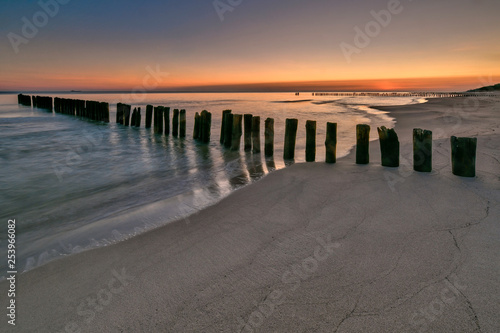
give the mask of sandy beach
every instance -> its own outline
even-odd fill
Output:
[[[187,218],[111,246],[96,249],[54,261],[18,276],[16,302],[17,309],[16,326],[8,325],[5,313],[0,326],[1,332],[500,332],[500,223],[500,98],[474,98],[431,99],[428,103],[398,107],[380,107],[398,120],[395,128],[401,143],[401,167],[385,168],[380,166],[379,140],[370,142],[370,165],[355,165],[355,154],[350,154],[333,165],[322,163],[301,163],[270,174],[260,181],[235,192],[217,204]],[[450,140],[451,135],[478,137],[477,178],[456,177],[451,173]],[[433,172],[426,174],[412,171],[412,128],[433,130]],[[8,287],[8,281],[1,281],[0,288],[4,312],[8,305],[4,300]],[[377,136],[376,128],[371,128],[372,139]]]

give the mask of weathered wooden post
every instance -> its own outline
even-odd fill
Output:
[[[201,121],[200,125],[201,131],[201,139],[203,143],[208,143],[210,142],[211,130],[211,123],[212,117],[211,113],[205,110],[204,109],[201,113]]]
[[[102,116],[102,121],[109,123],[109,103],[103,102],[101,102]],[[79,108],[78,101],[74,101],[76,102],[76,105],[77,113]]]
[[[254,117],[250,114],[244,114],[244,150],[249,152],[252,148],[252,117]]]
[[[159,106],[157,106],[153,108],[153,129],[154,133],[158,133],[158,129],[159,115]]]
[[[272,157],[274,153],[274,119],[270,118],[265,119],[265,156],[270,157]]]
[[[477,138],[473,138],[459,137],[452,136],[451,139],[452,167],[453,174],[458,176],[465,177],[475,177],[476,152],[477,148]]]
[[[252,150],[253,153],[260,153],[261,149],[260,132],[260,116],[255,116],[253,117],[252,118],[252,132],[251,136],[253,149]]]
[[[94,101],[92,101],[92,116],[91,120],[97,120],[98,116],[98,112],[97,103]],[[68,114],[71,114],[72,110],[72,105],[71,100],[69,104]],[[130,114],[130,110],[128,110],[129,111],[128,115],[127,112],[127,108],[126,107],[125,115],[127,115],[129,116]],[[129,119],[128,117],[127,119]]]
[[[242,133],[242,115],[235,115],[237,114],[233,115],[233,120],[232,139],[231,150],[232,150],[236,151],[240,149],[240,145]]]
[[[138,114],[137,108],[134,108],[133,113],[132,111],[131,123],[131,127],[138,127],[136,126],[137,118],[137,112]]]
[[[226,116],[226,121],[225,125],[226,129],[225,128],[224,143],[224,147],[227,148],[231,148],[232,142],[232,138],[233,124],[234,114],[230,113],[227,113]]]
[[[220,139],[220,144],[224,144],[225,140],[227,121],[226,115],[231,113],[233,111],[229,110],[224,110],[222,116],[221,130]]]
[[[185,109],[181,109],[180,112],[180,123],[179,136],[182,138],[186,137],[186,111]]]
[[[427,130],[417,129],[413,129],[413,154],[414,170],[420,172],[432,172],[432,132]]]
[[[124,111],[123,115],[124,119],[124,124],[125,126],[129,126],[130,121],[131,105],[126,105],[125,103],[124,107]]]
[[[92,120],[96,119],[95,118],[96,110],[94,101],[90,101],[89,103],[90,107],[90,114],[89,118]],[[68,100],[66,114],[71,114],[71,102],[72,101]],[[124,114],[124,120],[127,113],[127,109],[125,105]]]
[[[135,119],[137,111],[137,108],[134,108],[131,114],[131,118],[130,123],[131,127],[135,127]]]
[[[197,139],[196,140],[200,139],[200,125],[201,117],[199,113],[197,112],[196,111],[194,118],[194,126],[193,135],[193,139]]]
[[[286,160],[293,160],[294,158],[296,139],[297,130],[298,126],[298,119],[291,119],[287,118],[286,121],[285,133],[284,152],[283,158]]]
[[[175,137],[177,137],[179,133],[179,109],[175,109],[173,110],[172,129],[172,135]]]
[[[164,132],[167,137],[170,133],[170,107],[164,107],[163,110],[164,129]]]
[[[154,123],[153,125],[154,133],[161,134],[163,133],[163,117],[164,107],[162,106],[156,106],[158,107],[154,107]]]
[[[147,105],[146,108],[146,119],[145,128],[151,128],[152,120],[153,110],[153,106],[151,105]]]
[[[141,123],[141,109],[142,108],[138,107],[136,115],[135,125],[136,127],[140,127]]]
[[[337,123],[333,123],[327,122],[327,128],[325,144],[326,153],[325,160],[326,163],[336,163],[336,158],[337,136]]]
[[[381,153],[382,166],[389,167],[399,167],[399,155],[400,145],[397,134],[394,129],[388,129],[384,126],[377,128],[379,136],[380,143]]]
[[[369,150],[370,130],[370,126],[365,124],[358,124],[356,127],[356,137],[357,141],[356,146],[356,164],[369,164]]]
[[[118,103],[117,105],[116,122],[116,123],[121,124],[123,124],[123,116],[124,112],[123,109],[123,105],[122,103]],[[89,104],[87,100],[86,105],[86,109],[87,109]]]
[[[79,103],[80,109],[79,116],[83,116],[86,112],[86,101],[84,100],[80,100]]]
[[[315,161],[316,153],[316,121],[307,120],[306,123],[306,162],[313,162]]]
[[[207,111],[206,113],[205,122],[204,138],[203,138],[205,143],[209,143],[210,142],[211,134],[212,115],[211,113]]]

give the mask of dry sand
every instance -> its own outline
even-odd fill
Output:
[[[2,332],[461,332],[500,332],[500,326],[500,117],[500,98],[479,99],[433,99],[427,104],[384,108],[396,117],[403,165],[396,169],[381,167],[378,140],[371,143],[371,165],[355,166],[353,153],[332,165],[321,163],[299,164],[273,173],[256,183],[236,192],[221,202],[188,218],[120,243],[58,260],[18,276],[17,323],[16,328],[8,327],[5,315],[0,326]],[[450,135],[478,137],[477,176],[474,180],[457,177],[450,172]],[[434,131],[434,170],[430,175],[412,172],[411,132],[415,126]],[[0,285],[4,310],[7,285],[4,280]]]

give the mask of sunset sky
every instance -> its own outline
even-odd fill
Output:
[[[121,90],[204,89],[208,86],[215,90],[231,90],[230,86],[237,84],[236,89],[265,89],[285,87],[295,91],[309,87],[327,90],[464,90],[500,82],[500,0],[402,0],[398,6],[397,0],[266,0],[167,0],[161,1],[103,0],[97,1],[67,0],[11,1],[1,0],[0,26],[0,90]],[[390,12],[391,7],[394,14],[382,24],[376,22],[372,12]],[[369,33],[363,45],[355,42],[356,27]],[[357,51],[346,57],[340,45],[356,47]],[[26,27],[34,23],[38,32]],[[40,3],[52,4],[44,10]]]

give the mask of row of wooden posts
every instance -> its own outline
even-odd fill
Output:
[[[222,116],[220,143],[232,150],[239,150],[244,127],[244,150],[260,154],[260,117],[255,117],[250,114],[240,115],[232,114],[230,110],[224,110]],[[452,170],[455,175],[469,177],[475,177],[475,167],[477,138],[458,138],[453,136],[451,140],[452,150]],[[428,130],[414,129],[413,134],[413,150],[414,170],[420,172],[432,172],[432,132]],[[381,152],[381,165],[388,167],[398,167],[400,162],[400,144],[397,134],[394,129],[388,129],[384,126],[377,128]],[[369,154],[370,126],[365,124],[359,124],[356,128],[356,164],[368,164],[370,160]],[[293,160],[295,156],[295,148],[298,125],[298,119],[286,119],[283,158],[287,160]],[[336,163],[337,129],[337,123],[328,122],[325,141],[326,154],[325,163]],[[314,162],[316,158],[316,121],[308,120],[305,125],[306,129],[306,144],[305,153],[307,162]],[[268,117],[265,122],[265,157],[271,157],[274,153],[274,119]],[[242,118],[245,123],[242,127]]]
[[[109,123],[110,119],[109,114],[109,103],[93,101],[89,101],[72,99],[64,99],[56,97],[54,100],[54,112],[59,113],[70,115],[86,118],[91,120],[100,121],[104,122]]]
[[[52,110],[53,106],[53,101],[51,97],[37,96],[32,96],[32,99],[33,107],[36,107],[44,109]]]
[[[261,152],[260,130],[261,124],[259,116],[235,114],[230,110],[223,110],[222,115],[222,122],[220,136],[220,143],[225,147],[234,151],[240,151],[241,138],[243,135],[244,151]],[[452,172],[456,175],[466,177],[475,177],[477,138],[458,138],[452,135],[451,140],[452,162]],[[80,116],[95,120],[109,122],[109,103],[55,98],[54,103],[56,112]],[[414,128],[413,135],[413,150],[414,170],[420,172],[432,172],[432,131]],[[377,128],[381,153],[381,165],[387,167],[398,167],[400,162],[400,145],[398,136],[394,129],[388,129],[384,126]],[[146,128],[153,128],[155,133],[170,135],[170,107],[146,105]],[[356,128],[356,164],[368,164],[370,160],[369,152],[370,132],[370,125],[360,124]],[[210,143],[212,114],[205,110],[194,115],[194,123],[193,138],[203,143]],[[131,114],[131,105],[117,103],[116,123],[126,126],[140,127],[141,121],[141,108],[135,108]],[[295,156],[295,148],[298,125],[298,119],[286,119],[283,158],[287,160],[293,160]],[[337,123],[328,122],[325,142],[326,154],[325,163],[336,163],[337,131]],[[308,120],[305,125],[306,129],[306,162],[314,162],[316,158],[316,121]],[[186,110],[173,109],[172,122],[172,136],[186,138]],[[264,153],[266,157],[272,157],[274,153],[274,119],[268,117],[265,121],[265,136]],[[24,106],[31,101],[30,96],[20,94],[17,101]],[[37,96],[35,100],[47,107],[50,101]]]
[[[154,133],[169,135],[171,131],[173,136],[182,138],[186,137],[186,109],[173,109],[172,125],[170,126],[170,107],[146,105],[146,111],[145,128],[150,128],[153,126]],[[141,108],[134,108],[131,115],[131,105],[118,103],[117,108],[116,123],[126,126],[140,127],[141,123]],[[195,118],[195,125],[193,138],[206,143],[210,142],[211,113],[204,111],[200,114],[196,113]]]
[[[109,122],[109,103],[102,102],[60,98],[56,97],[55,98],[44,96],[32,96],[20,94],[18,96],[18,103],[22,105],[35,107],[47,110],[51,112],[53,110],[58,113],[81,117],[97,121]]]
[[[26,106],[31,106],[32,104],[31,100],[31,96],[28,95],[18,94],[18,104],[20,104]]]

